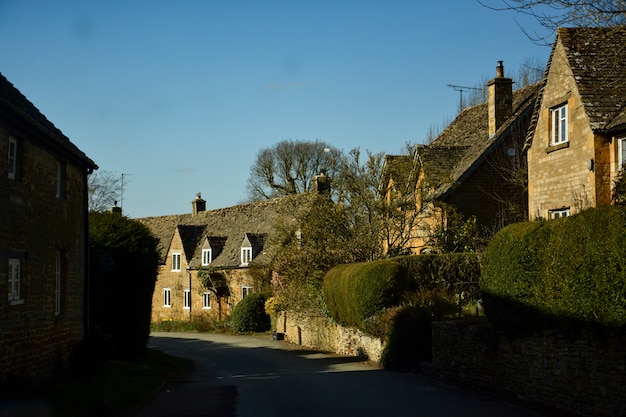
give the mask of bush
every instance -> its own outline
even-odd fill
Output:
[[[420,369],[420,362],[423,360],[428,361],[432,359],[432,338],[431,321],[430,317],[426,316],[423,309],[413,306],[404,306],[389,310],[387,313],[390,324],[390,329],[387,334],[385,346],[380,361],[383,368],[388,370],[403,371],[415,371]]]
[[[123,356],[134,355],[144,350],[149,337],[152,299],[159,261],[157,249],[158,241],[144,225],[137,221],[126,218],[116,213],[106,213],[91,212],[89,216],[89,291],[90,325],[99,327],[101,331],[112,335],[116,353]]]
[[[465,283],[478,282],[480,277],[481,269],[481,263],[480,254],[476,253],[452,253],[448,254],[435,254],[417,255],[394,258],[398,263],[406,267],[411,291],[434,291],[445,290],[451,293],[456,291],[455,286],[460,283]]]
[[[405,268],[397,262],[390,260],[340,265],[333,268],[324,276],[323,293],[330,316],[336,321],[344,325],[357,327],[365,331],[364,321],[382,311],[386,308],[398,305],[408,287],[408,280]]]
[[[517,332],[539,330],[549,328],[599,328],[622,329],[626,327],[626,235],[626,221],[623,208],[608,206],[584,211],[574,216],[557,220],[515,224],[503,229],[492,239],[485,253],[481,283],[486,314],[495,328],[505,332]]]
[[[266,313],[265,308],[266,296],[259,293],[255,293],[247,296],[240,302],[235,307],[232,314],[232,330],[239,333],[258,332],[263,332],[271,330],[271,323],[270,316]]]

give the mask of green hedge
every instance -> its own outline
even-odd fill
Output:
[[[481,263],[480,254],[476,253],[452,253],[448,254],[435,254],[417,255],[393,258],[406,268],[409,278],[410,288],[412,291],[421,290],[440,290],[455,291],[454,286],[459,283],[468,282],[478,282],[480,277],[481,269]]]
[[[259,293],[255,293],[247,296],[234,307],[232,315],[232,325],[233,331],[241,333],[256,332],[263,332],[271,330],[271,317],[266,313],[265,308],[266,296]]]
[[[400,301],[402,296],[408,288],[408,279],[405,268],[399,263],[392,260],[384,260],[382,261],[340,265],[333,268],[325,275],[323,286],[323,293],[330,316],[340,324],[364,329],[363,324],[364,320],[375,315],[385,309],[397,305]]]
[[[574,216],[556,220],[514,224],[500,231],[491,241],[484,255],[481,283],[486,314],[496,329],[506,332],[532,331],[550,328],[566,328],[597,327],[614,329],[626,327],[626,217],[623,209],[611,206],[584,211]]]

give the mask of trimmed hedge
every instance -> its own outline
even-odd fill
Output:
[[[599,328],[626,329],[626,217],[623,209],[614,205],[584,211],[574,216],[557,220],[520,223],[506,227],[494,236],[485,253],[481,281],[485,311],[489,319],[496,329],[505,332],[535,331],[550,328]]]
[[[391,260],[340,265],[329,270],[324,278],[323,292],[329,314],[335,321],[344,325],[356,327],[365,330],[363,325],[364,320],[375,315],[385,309],[399,304],[403,295],[408,288],[408,280],[406,269],[398,262]]]
[[[241,333],[256,332],[263,332],[271,330],[271,319],[265,310],[266,296],[260,293],[254,293],[245,297],[242,301],[237,304],[233,310],[232,317],[232,325],[233,331]]]

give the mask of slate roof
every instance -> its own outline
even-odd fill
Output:
[[[563,45],[581,96],[583,105],[588,116],[590,124],[593,130],[606,131],[626,124],[626,50],[626,26],[605,28],[563,28],[558,30],[557,38]]]
[[[81,151],[51,122],[11,83],[0,73],[0,109],[5,110],[19,117],[29,125],[43,134],[53,147],[60,148],[67,152],[78,162],[88,168],[93,169],[98,169],[97,165]]]
[[[201,212],[194,215],[190,214],[159,216],[136,219],[148,227],[159,240],[159,251],[162,263],[164,263],[176,228],[178,228],[183,244],[185,254],[192,268],[200,268],[202,247],[207,238],[214,250],[211,267],[220,268],[231,268],[238,267],[241,262],[241,247],[246,237],[252,244],[255,257],[249,265],[268,265],[276,248],[271,243],[269,237],[273,234],[276,221],[281,214],[281,208],[286,200],[299,197],[297,196],[287,196],[268,200]]]
[[[513,92],[513,113],[500,127],[493,136],[489,138],[488,102],[465,109],[459,115],[430,145],[423,148],[418,148],[418,153],[425,170],[425,175],[433,191],[432,198],[443,200],[452,193],[456,187],[464,182],[507,135],[523,116],[528,115],[532,112],[541,84],[541,82]]]

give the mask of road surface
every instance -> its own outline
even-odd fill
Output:
[[[319,416],[363,417],[372,416],[483,417],[488,416],[537,417],[545,415],[516,404],[491,398],[487,395],[464,391],[420,375],[382,371],[356,358],[321,353],[268,338],[214,334],[186,333],[153,333],[148,346],[194,361],[194,370],[164,388],[138,413],[137,417],[161,417],[172,416],[187,417],[206,416],[231,417]]]

